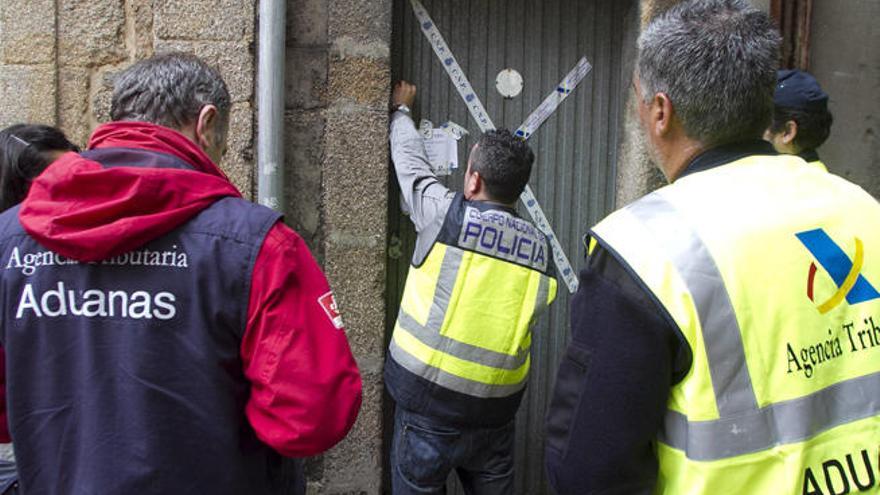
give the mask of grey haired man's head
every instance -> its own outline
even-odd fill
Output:
[[[224,151],[231,104],[231,100],[226,84],[218,71],[194,55],[180,52],[172,52],[157,55],[132,65],[116,77],[111,102],[111,118],[115,121],[143,121],[178,130],[194,140],[217,162]]]
[[[668,96],[686,136],[708,147],[739,141],[761,138],[771,119],[780,41],[780,37],[770,18],[764,13],[750,6],[746,0],[691,0],[677,4],[653,20],[639,38],[637,71],[642,97],[647,102],[659,92]]]

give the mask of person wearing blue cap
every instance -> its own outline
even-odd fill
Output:
[[[778,152],[786,154],[796,154],[815,167],[827,171],[825,164],[820,160],[816,149],[826,141],[830,133],[833,118],[827,107],[828,96],[821,88],[817,80],[811,74],[798,70],[780,70],[774,96],[774,114],[772,123],[765,133],[764,138],[771,143]]]

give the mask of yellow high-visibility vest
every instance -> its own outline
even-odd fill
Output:
[[[692,350],[693,362],[688,375],[671,389],[665,422],[657,438],[659,473],[656,494],[834,494],[880,491],[880,204],[858,186],[806,164],[797,156],[753,156],[687,176],[612,214],[592,230],[593,237],[634,271],[676,323]]]
[[[529,222],[484,203],[464,201],[459,195],[447,213],[444,227],[424,261],[410,268],[390,348],[391,357],[405,369],[431,382],[451,390],[479,398],[505,397],[518,393],[525,386],[530,364],[531,329],[537,316],[556,298],[557,282],[549,273],[552,261],[549,244],[543,234]]]

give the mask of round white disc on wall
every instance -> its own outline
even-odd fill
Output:
[[[520,73],[513,69],[508,68],[501,71],[496,78],[496,89],[504,98],[511,99],[517,96],[522,92],[523,86],[523,79]]]

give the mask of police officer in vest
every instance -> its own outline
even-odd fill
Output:
[[[323,452],[343,438],[355,420],[361,402],[361,381],[327,282],[302,239],[280,221],[280,214],[244,200],[217,165],[224,154],[231,104],[227,88],[218,71],[191,55],[172,52],[141,61],[117,75],[111,105],[113,122],[97,127],[84,153],[65,153],[34,180],[23,203],[0,215],[0,339],[5,350],[8,415],[23,493],[113,495],[199,493],[224,495],[288,493],[289,478],[279,471],[282,457],[303,457]]]
[[[510,494],[513,490],[513,421],[527,382],[530,359],[531,328],[538,315],[552,303],[557,288],[548,241],[534,225],[518,216],[514,205],[528,182],[534,157],[526,142],[503,130],[488,132],[481,137],[470,153],[462,194],[449,191],[431,170],[422,139],[409,116],[417,88],[403,81],[394,88],[391,130],[391,151],[401,193],[418,236],[385,368],[385,382],[396,403],[393,446],[391,456],[393,493],[443,493],[448,474],[455,469],[468,494]]]
[[[771,124],[765,133],[764,138],[772,143],[779,153],[796,154],[820,170],[827,171],[826,166],[820,159],[816,149],[826,141],[830,134],[833,117],[828,108],[828,95],[824,92],[815,78],[808,73],[798,70],[780,70],[774,96],[774,116]]]
[[[559,494],[837,494],[877,491],[880,477],[880,204],[858,186],[811,166],[794,155],[779,155],[761,138],[771,119],[780,38],[768,16],[741,0],[693,0],[677,4],[653,20],[640,36],[634,91],[643,133],[654,158],[671,184],[611,214],[591,230],[591,252],[572,306],[572,339],[560,366],[547,420],[546,463],[551,484]]]

